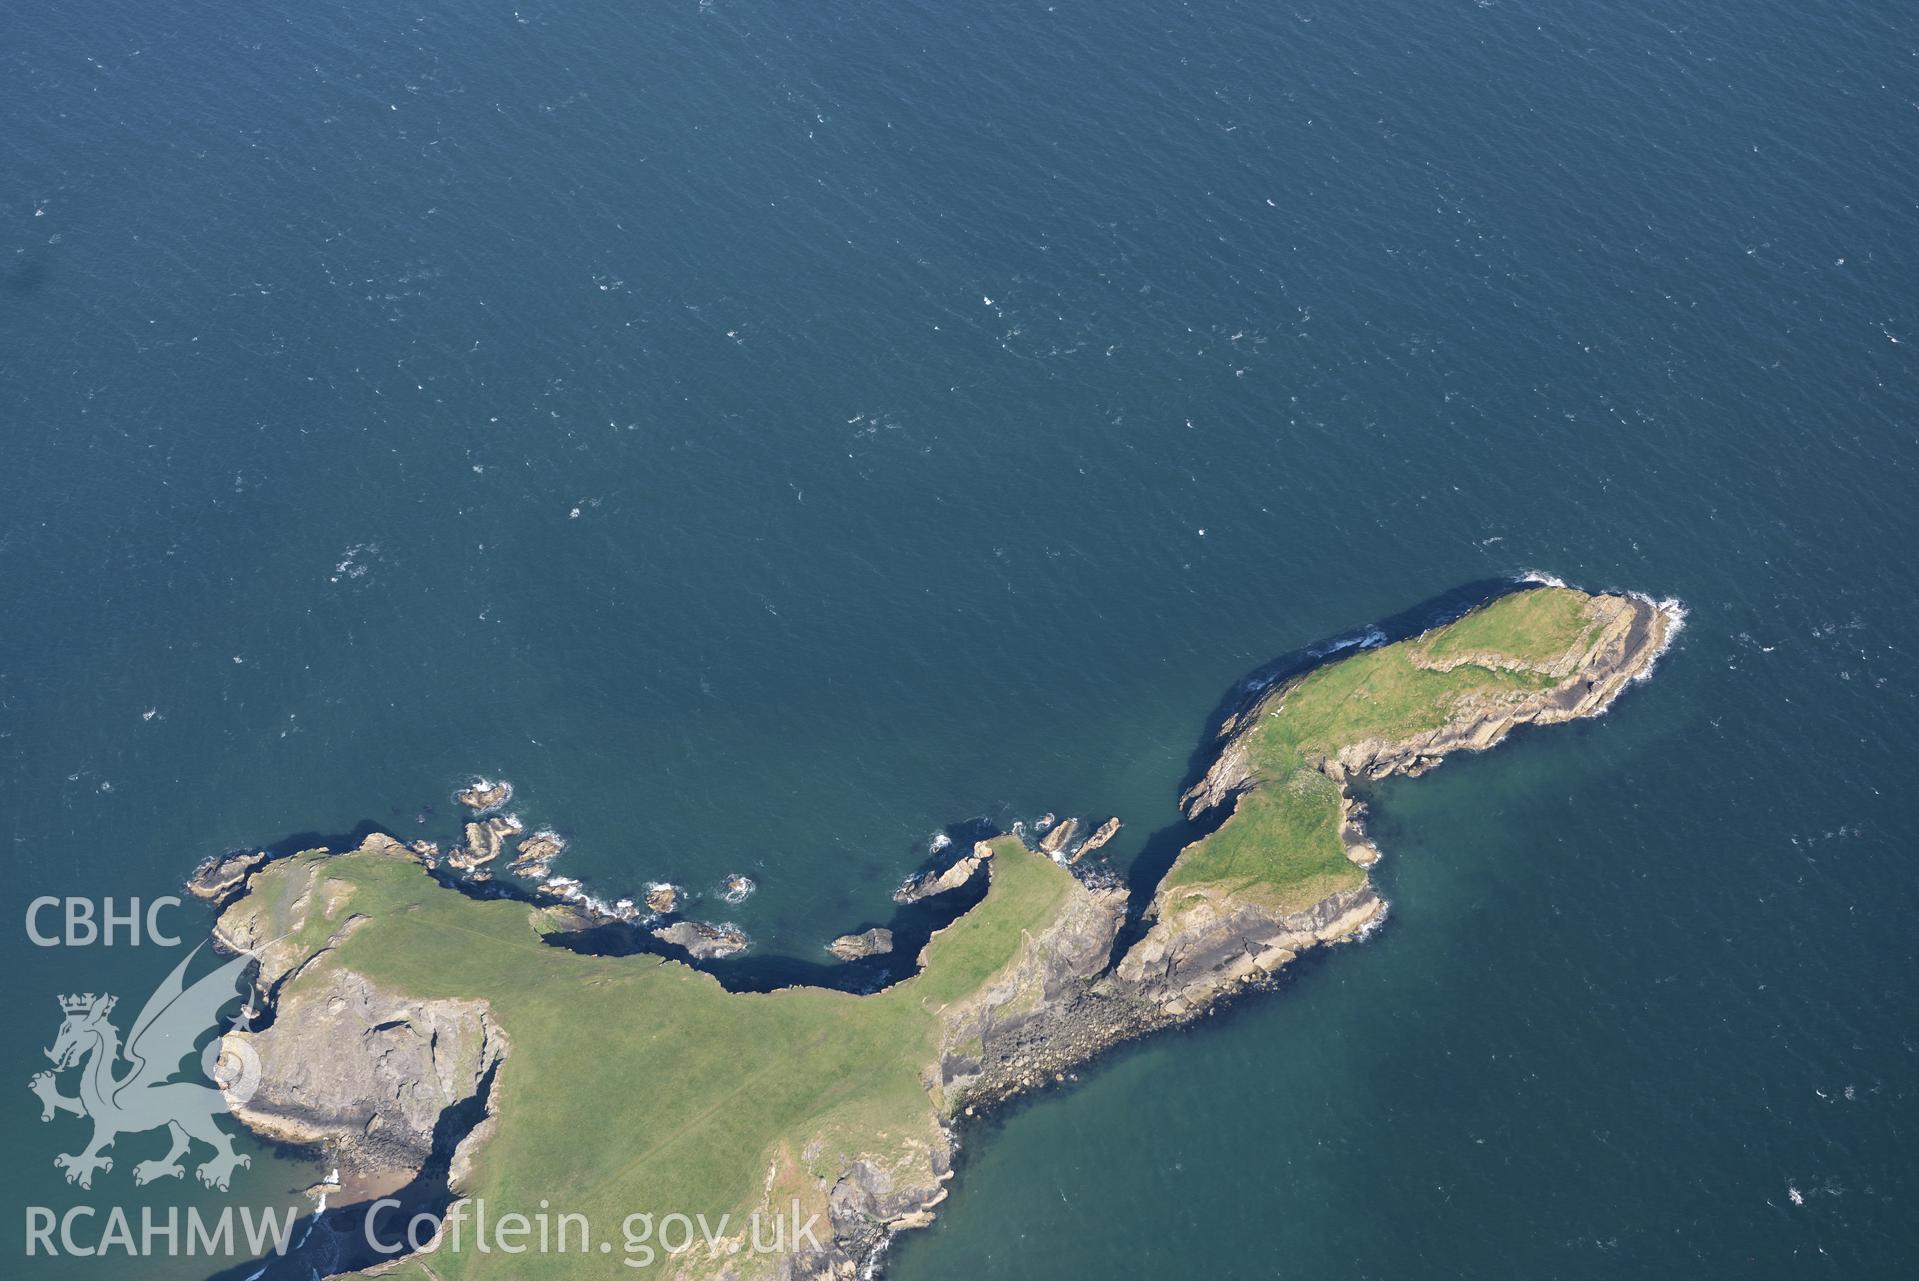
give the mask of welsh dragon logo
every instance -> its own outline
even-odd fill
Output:
[[[95,1171],[111,1172],[114,1161],[103,1153],[119,1135],[166,1127],[171,1137],[171,1149],[160,1159],[140,1161],[132,1170],[136,1185],[185,1174],[181,1161],[196,1140],[213,1148],[215,1154],[195,1171],[203,1185],[225,1191],[236,1168],[250,1165],[250,1158],[236,1151],[214,1118],[252,1097],[260,1078],[259,1058],[248,1044],[213,1039],[200,1055],[200,1068],[212,1085],[173,1079],[198,1040],[217,1024],[220,1009],[235,998],[237,979],[253,957],[245,952],[188,986],[183,977],[198,948],[180,963],[145,1003],[123,1043],[110,1018],[118,998],[90,993],[59,998],[65,1017],[52,1047],[45,1052],[55,1067],[32,1077],[30,1087],[43,1103],[42,1122],[63,1111],[93,1120],[93,1137],[82,1151],[53,1158],[70,1183],[90,1189]],[[59,1094],[56,1075],[76,1066],[82,1068],[77,1097]]]

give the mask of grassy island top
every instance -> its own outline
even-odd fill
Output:
[[[484,998],[511,1044],[510,1063],[500,1076],[498,1130],[486,1144],[469,1191],[499,1212],[535,1212],[541,1203],[586,1216],[604,1234],[636,1210],[744,1219],[761,1205],[825,1210],[822,1186],[859,1157],[884,1165],[923,1162],[937,1140],[935,1108],[920,1073],[936,1056],[938,1014],[947,1003],[978,989],[1016,957],[1026,933],[1049,923],[1069,889],[1070,873],[1008,836],[994,841],[989,891],[981,903],[932,939],[920,974],[872,996],[801,987],[764,994],[729,993],[709,974],[653,956],[594,957],[547,945],[538,936],[546,918],[521,902],[474,900],[432,882],[415,863],[386,854],[313,852],[275,863],[255,878],[240,909],[268,913],[266,938],[284,932],[315,953],[353,917],[365,918],[287,987],[284,1003],[324,988],[322,967],[343,966],[408,999]],[[621,1275],[594,1256],[529,1253],[512,1259],[463,1250],[405,1262],[390,1275],[417,1278]]]
[[[1341,657],[1274,688],[1238,718],[1232,747],[1243,750],[1251,786],[1218,831],[1184,849],[1161,887],[1176,906],[1179,893],[1222,892],[1288,911],[1303,909],[1365,880],[1341,837],[1343,789],[1319,764],[1369,740],[1403,744],[1556,688],[1580,669],[1615,616],[1616,597],[1596,597],[1568,588],[1544,587],[1509,594],[1412,639]]]

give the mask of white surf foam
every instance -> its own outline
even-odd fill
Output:
[[[1684,603],[1676,597],[1657,599],[1641,592],[1627,592],[1628,597],[1650,604],[1666,620],[1665,636],[1646,664],[1633,678],[1634,683],[1647,680],[1652,674],[1660,659],[1672,646],[1688,620],[1689,612]]]
[[[1364,630],[1344,635],[1322,645],[1309,648],[1307,653],[1315,659],[1324,657],[1350,649],[1366,650],[1384,645],[1389,638],[1378,627],[1369,625]]]

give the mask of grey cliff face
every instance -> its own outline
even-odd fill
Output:
[[[287,989],[272,1025],[258,1032],[228,1032],[227,1041],[251,1043],[265,1069],[257,1093],[232,1111],[248,1127],[286,1142],[321,1148],[342,1166],[359,1171],[417,1172],[431,1154],[441,1112],[475,1097],[489,1072],[506,1057],[507,1043],[484,1001],[415,1000],[381,988],[348,969],[327,966],[308,983]]]
[[[1383,917],[1387,907],[1369,882],[1329,897],[1300,912],[1282,913],[1256,903],[1236,900],[1208,901],[1181,912],[1176,922],[1158,921],[1114,968],[1107,990],[1131,993],[1170,1022],[1196,1016],[1238,988],[1262,983],[1309,948],[1353,937]]]
[[[259,1086],[250,1100],[232,1102],[232,1114],[248,1127],[277,1140],[320,1149],[344,1168],[360,1173],[417,1171],[431,1152],[441,1112],[476,1096],[482,1082],[507,1054],[507,1041],[483,1001],[421,1000],[385,990],[359,974],[331,962],[332,954],[367,918],[351,914],[316,947],[297,942],[314,910],[328,915],[344,903],[311,866],[286,881],[271,905],[245,895],[226,909],[213,930],[217,942],[229,950],[251,952],[260,962],[254,985],[275,1016],[264,1029],[228,1032],[225,1040],[250,1044],[263,1066]],[[412,849],[377,833],[362,848],[418,861]]]
[[[1007,1097],[1077,1064],[1120,1037],[1122,1003],[1093,1001],[1092,985],[1106,970],[1126,911],[1126,892],[1119,886],[1097,888],[1075,880],[1063,909],[1046,931],[1026,937],[1017,960],[981,990],[944,1013],[938,1077],[948,1110]]]

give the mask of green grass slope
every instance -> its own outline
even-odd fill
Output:
[[[391,1275],[414,1278],[632,1276],[621,1261],[620,1224],[631,1213],[731,1216],[731,1233],[762,1206],[823,1211],[829,1182],[859,1157],[904,1170],[923,1168],[938,1137],[935,1103],[921,1079],[935,1057],[938,1013],[947,1003],[971,993],[1016,957],[1023,935],[1048,925],[1067,893],[1069,873],[1009,837],[997,840],[985,901],[932,939],[921,974],[871,996],[800,987],[767,994],[728,993],[708,974],[653,956],[591,957],[540,942],[540,913],[512,901],[477,902],[437,885],[406,859],[371,853],[301,855],[256,876],[246,901],[270,912],[290,872],[317,861],[321,877],[300,938],[315,950],[350,916],[368,918],[315,966],[341,965],[410,997],[485,999],[512,1046],[498,1079],[498,1129],[479,1154],[470,1194],[486,1201],[489,1216],[565,1212],[587,1215],[597,1239],[614,1238],[614,1253],[482,1254],[470,1248],[407,1261]],[[715,1270],[703,1244],[679,1260],[656,1262],[650,1275],[702,1275]],[[748,1277],[770,1268],[773,1260],[746,1253],[721,1260]]]
[[[1162,884],[1163,891],[1218,891],[1287,911],[1302,910],[1334,893],[1361,885],[1365,874],[1347,858],[1340,836],[1341,788],[1309,762],[1336,756],[1343,747],[1372,739],[1399,741],[1446,726],[1466,700],[1549,688],[1594,645],[1601,624],[1592,617],[1592,597],[1573,589],[1544,587],[1509,594],[1416,638],[1339,658],[1269,692],[1249,715],[1235,743],[1244,749],[1257,781],[1216,832],[1184,849]]]

